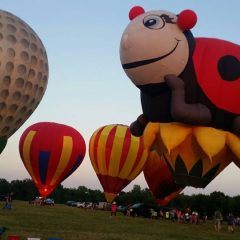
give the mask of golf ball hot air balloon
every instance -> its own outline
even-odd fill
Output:
[[[25,130],[20,139],[19,146],[20,155],[25,166],[42,196],[48,196],[56,187],[60,183],[73,173],[80,165],[85,155],[86,149],[85,141],[80,133],[72,127],[66,125],[50,122],[41,122],[32,125]]]
[[[40,102],[46,90],[48,79],[48,61],[46,51],[43,44],[38,36],[30,26],[18,17],[8,12],[0,10],[0,74],[0,149],[1,151],[8,138],[28,119]]]
[[[116,195],[134,179],[137,177],[142,170],[146,162],[148,156],[148,152],[144,148],[143,143],[143,139],[132,135],[129,128],[123,125],[114,124],[105,126],[95,131],[90,139],[89,150],[90,159],[93,167],[97,175],[104,190],[105,196],[108,202],[112,201]]]
[[[166,205],[177,197],[182,190],[183,190],[185,186],[175,183],[174,178],[165,160],[161,155],[160,157],[156,151],[152,151],[149,155],[149,157],[146,163],[143,171],[145,179],[158,204],[162,205]]]

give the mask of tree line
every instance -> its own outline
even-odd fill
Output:
[[[197,211],[201,214],[207,214],[207,216],[211,217],[216,209],[220,209],[225,216],[230,212],[234,213],[236,216],[240,216],[240,195],[232,197],[216,190],[208,195],[200,194],[189,195],[181,194],[175,200],[170,203],[168,207],[182,209],[189,208],[194,211]],[[54,199],[56,203],[60,203],[64,204],[70,200],[82,202],[92,202],[96,203],[105,201],[105,199],[103,191],[90,189],[84,186],[80,186],[77,188],[67,188],[60,184],[49,197]],[[27,201],[35,199],[39,194],[36,187],[31,179],[15,180],[9,182],[5,179],[0,179],[0,195],[2,199],[8,194],[12,192],[13,199]],[[154,204],[155,200],[151,192],[148,188],[142,188],[138,185],[134,185],[131,191],[125,192],[123,191],[118,194],[115,200],[118,205],[127,205],[140,202],[150,204]]]

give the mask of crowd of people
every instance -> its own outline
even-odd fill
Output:
[[[239,216],[237,217],[234,216],[233,213],[229,212],[227,216],[226,215],[226,219],[228,231],[233,233],[234,231],[234,227],[236,226],[240,226],[240,218]],[[220,210],[221,209],[217,209],[214,214],[214,226],[216,231],[219,232],[221,229],[222,228],[223,216]]]
[[[152,208],[150,208],[150,215],[152,219],[164,219],[174,221],[172,222],[185,223],[198,224],[207,222],[208,218],[207,214],[204,213],[200,215],[197,211],[191,211],[190,207],[183,210],[175,208],[167,210],[161,210],[158,212],[156,211]],[[236,226],[240,227],[240,216],[236,217],[230,211],[228,214],[224,219],[223,216],[219,208],[214,213],[213,220],[214,218],[214,227],[217,232],[221,231],[223,221],[225,220],[227,224],[227,228],[229,232],[234,232],[234,227]],[[117,209],[117,205],[114,201],[111,207],[111,216],[116,216]],[[131,207],[128,207],[127,211],[126,216],[133,216],[131,213]]]
[[[168,211],[163,212],[165,211],[160,210],[160,215],[159,213],[160,218],[168,219],[174,221],[172,222],[186,223],[190,223],[197,224],[201,222],[199,221],[206,222],[207,218],[207,215],[205,214],[202,215],[200,219],[200,217],[199,213],[196,211],[191,211],[190,208],[185,208],[187,209],[182,210],[175,208]],[[152,217],[154,217],[153,215]]]

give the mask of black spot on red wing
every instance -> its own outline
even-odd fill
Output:
[[[230,55],[226,55],[221,58],[218,63],[218,69],[219,73],[223,80],[228,81],[234,81],[239,79],[240,77],[240,61],[235,57]]]

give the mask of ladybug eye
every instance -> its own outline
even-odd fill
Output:
[[[143,20],[143,23],[145,27],[152,29],[160,29],[164,27],[165,23],[161,17],[160,16],[152,15],[148,15],[150,16],[146,16]]]

